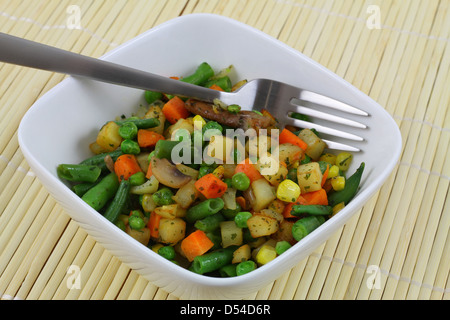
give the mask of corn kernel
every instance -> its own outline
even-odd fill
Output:
[[[342,176],[338,176],[331,179],[331,183],[333,190],[338,191],[343,190],[345,186],[345,178]]]
[[[335,165],[336,163],[336,155],[335,155],[328,153],[324,153],[319,159],[319,161],[324,161],[330,164],[331,165]]]
[[[204,120],[202,116],[198,115],[197,115],[193,117],[194,126],[194,130],[201,130],[204,125],[206,125],[206,121]]]
[[[332,215],[335,215],[336,214],[345,207],[345,203],[343,202],[341,202],[339,203],[334,206],[333,207]]]
[[[336,165],[334,165],[330,167],[328,175],[328,179],[329,177],[330,179],[338,176],[339,174],[339,167]]]
[[[299,185],[291,180],[287,179],[286,179],[279,184],[277,190],[277,194],[276,194],[278,199],[287,202],[295,202],[298,198],[300,195],[301,191]]]
[[[297,169],[300,165],[300,161],[298,160],[296,160],[291,166],[291,168]]]
[[[259,251],[256,256],[256,262],[261,265],[263,265],[271,261],[276,258],[277,255],[276,250],[275,248],[269,245],[263,245],[259,250]]]

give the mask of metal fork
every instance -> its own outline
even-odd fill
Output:
[[[247,110],[257,110],[266,109],[278,120],[281,127],[288,125],[304,128],[313,128],[327,136],[336,137],[353,141],[364,141],[361,136],[336,128],[336,124],[362,129],[367,127],[361,122],[323,112],[307,106],[308,103],[335,109],[345,113],[363,117],[369,114],[359,109],[329,97],[273,80],[265,79],[256,79],[248,82],[238,90],[234,92],[223,92],[186,83],[158,75],[131,68],[106,61],[85,56],[42,44],[5,34],[0,32],[0,61],[13,64],[97,80],[104,82],[146,90],[158,91],[170,94],[196,98],[204,101],[213,102],[217,99],[228,105],[236,104]],[[335,149],[357,152],[361,149],[345,143],[324,139],[330,149]],[[331,126],[295,119],[289,116],[294,112],[302,113],[313,118],[326,120]]]

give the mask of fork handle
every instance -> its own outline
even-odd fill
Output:
[[[175,80],[169,78],[121,65],[106,61],[85,56],[50,46],[9,35],[0,32],[0,61],[13,64],[49,71],[88,78],[99,81],[141,89],[161,92],[170,94],[197,98],[202,100],[211,102],[215,99],[221,97],[220,91],[210,89]]]

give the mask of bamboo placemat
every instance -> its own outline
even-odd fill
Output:
[[[306,259],[267,287],[251,295],[252,299],[450,299],[450,239],[450,203],[447,198],[450,179],[449,143],[450,123],[449,103],[450,99],[450,1],[335,0],[27,0],[0,0],[0,31],[95,57],[99,57],[116,46],[161,23],[178,16],[201,12],[224,15],[253,26],[279,39],[317,61],[347,80],[385,107],[400,127],[404,144],[399,164],[382,188],[349,222]],[[18,146],[17,129],[23,115],[37,99],[62,80],[65,76],[0,63],[0,298],[5,299],[147,299],[160,300],[177,298],[150,283],[118,260],[77,226],[45,190],[29,168]],[[82,275],[79,287],[70,288],[71,266],[80,266]]]

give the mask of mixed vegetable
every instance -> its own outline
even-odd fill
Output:
[[[60,164],[57,169],[58,176],[72,184],[72,190],[89,205],[129,235],[167,259],[197,273],[227,277],[245,274],[271,261],[309,234],[346,205],[356,195],[364,168],[364,162],[349,178],[345,178],[353,157],[350,153],[342,152],[336,155],[326,152],[326,144],[314,130],[289,127],[279,129],[278,144],[272,144],[270,129],[278,129],[276,120],[266,111],[242,111],[238,105],[225,106],[219,102],[212,104],[176,96],[146,91],[145,96],[148,106],[142,107],[131,117],[122,116],[105,124],[90,147],[94,155],[78,164]],[[216,74],[208,63],[202,63],[192,75],[176,79],[217,90],[232,91],[244,84],[245,80],[233,85],[229,77],[230,67]],[[224,134],[226,129],[254,129],[256,133],[239,149],[235,141],[221,152],[213,148],[228,138],[209,134],[210,130]],[[267,164],[257,151],[264,146],[268,150],[266,155],[278,154],[277,169],[268,174],[264,169]],[[214,161],[191,161],[196,151]],[[183,161],[174,162],[173,153],[181,151],[186,153]],[[233,162],[225,161],[225,156],[231,154]],[[256,151],[249,146],[252,141],[256,143]],[[305,119],[305,115],[293,114],[297,118]]]

